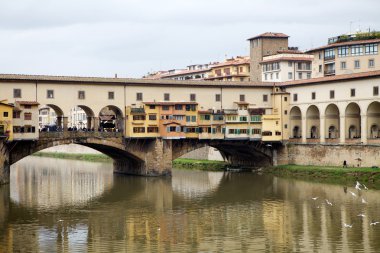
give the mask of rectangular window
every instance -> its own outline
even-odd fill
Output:
[[[157,116],[155,114],[153,115],[149,115],[149,120],[157,120]]]
[[[261,129],[252,129],[252,134],[261,134]]]
[[[148,133],[158,133],[158,129],[159,131],[158,127],[148,127],[147,130]]]
[[[264,75],[265,80],[268,80],[267,74]]]
[[[309,71],[307,74],[307,79],[311,79],[311,73]]]
[[[287,97],[284,97],[284,101],[287,102]]]
[[[175,110],[183,110],[183,105],[177,104],[175,106]]]
[[[325,49],[324,52],[324,58],[325,60],[334,59],[335,57],[335,52],[334,48],[329,48],[331,49]]]
[[[163,105],[162,108],[162,110],[166,110],[165,111],[169,110],[169,106],[167,105]]]
[[[32,120],[32,113],[24,113],[24,120]]]
[[[13,111],[13,118],[18,119],[21,117],[21,112],[19,111]]]
[[[47,90],[47,98],[54,98],[54,90]]]
[[[311,96],[312,100],[315,100],[316,98],[316,93],[314,92],[313,91],[311,95],[313,96]]]
[[[151,105],[150,104],[149,109],[154,110],[155,109],[155,105]]]
[[[293,94],[293,101],[296,102],[298,101],[298,94],[294,93],[296,94]]]
[[[293,79],[293,73],[292,72],[288,72],[288,78],[289,80]]]
[[[240,116],[240,121],[243,122],[247,122],[247,117],[245,116]]]
[[[365,53],[366,55],[373,54],[378,54],[378,44],[368,44],[366,45],[365,46]]]
[[[354,56],[363,55],[363,46],[361,45],[354,45],[356,46],[352,46],[351,49],[351,55]]]
[[[276,76],[277,81],[279,78],[279,73],[277,71]]]
[[[136,101],[143,101],[143,93],[138,92],[137,94],[136,92]]]
[[[346,69],[346,62],[342,62],[341,61],[340,66],[342,70]]]
[[[145,133],[145,127],[134,127],[133,130],[134,133]]]
[[[355,97],[355,89],[351,89],[350,92],[351,97]]]
[[[221,94],[215,94],[215,100],[216,102],[220,102],[221,100]]]
[[[21,89],[13,89],[13,97],[16,98],[21,98]]]
[[[146,116],[145,118],[145,115],[133,115],[133,120],[145,120]]]
[[[378,96],[379,94],[379,86],[374,86],[373,89],[373,94],[374,96]]]
[[[191,116],[186,116],[186,122],[191,122]]]
[[[196,116],[191,116],[191,120],[192,122],[196,122]]]
[[[356,69],[360,68],[360,61],[359,60],[355,60],[354,62],[354,66]]]
[[[80,100],[85,99],[85,91],[78,91],[78,99],[82,99]]]
[[[6,119],[9,115],[9,113],[7,112],[3,112],[3,117],[6,117]]]
[[[322,71],[322,65],[319,65],[319,73],[323,72]]]
[[[371,68],[375,67],[375,63],[374,59],[369,59],[368,63],[368,67]]]
[[[114,92],[113,91],[109,91],[108,94],[108,98],[109,100],[113,100],[114,98]]]
[[[168,93],[164,93],[164,101],[170,101],[170,94]]]
[[[348,46],[341,46],[343,47],[338,47],[338,57],[344,57],[348,56],[349,50]]]
[[[196,94],[190,94],[190,101],[196,101]]]
[[[335,91],[334,90],[330,90],[330,99],[334,99],[335,97]]]
[[[292,62],[290,60],[288,63],[288,67],[292,67]]]
[[[239,100],[240,102],[244,102],[245,100],[245,95],[244,94],[240,94]]]
[[[264,94],[263,97],[263,102],[267,102],[268,100],[268,95]]]
[[[298,75],[298,79],[302,79],[302,72],[299,72]]]

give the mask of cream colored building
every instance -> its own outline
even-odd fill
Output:
[[[41,129],[48,125],[52,125],[56,124],[56,121],[57,119],[55,111],[51,108],[47,106],[44,106],[39,108],[39,129]]]
[[[261,76],[263,82],[284,82],[294,80],[310,79],[312,76],[312,69],[311,64],[313,59],[313,55],[304,54],[298,51],[294,50],[284,50],[277,53],[278,54],[263,57],[263,59],[260,63],[262,67],[262,78]]]
[[[350,74],[366,72],[371,71],[380,70],[380,63],[379,48],[380,38],[376,39],[368,39],[347,41],[341,42],[337,41],[333,43],[324,46],[309,50],[306,53],[314,55],[314,59],[312,63],[312,77],[317,78],[327,76]]]
[[[227,59],[223,62],[214,65],[210,67],[210,71],[207,78],[204,80],[216,81],[214,80],[221,81],[250,81],[250,58],[247,56],[238,56],[234,58]]]
[[[38,109],[39,103],[34,101],[16,101],[13,114],[13,132],[14,140],[35,140],[39,138],[39,113]]]

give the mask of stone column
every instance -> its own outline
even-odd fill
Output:
[[[92,117],[87,116],[87,126],[86,127],[87,129],[91,129],[92,127],[92,122],[93,124],[92,119]]]
[[[361,142],[364,144],[368,143],[367,142],[367,116],[366,114],[362,114],[361,117]]]
[[[68,127],[68,117],[62,117],[63,119],[63,126],[62,127],[63,131],[67,131]]]
[[[340,143],[343,144],[345,143],[345,137],[346,133],[345,128],[345,116],[340,116],[340,120],[339,124],[340,128],[339,132],[340,138]]]
[[[320,116],[320,143],[325,143],[325,135],[326,137],[325,130],[325,116],[323,115],[324,116]]]
[[[99,132],[98,131],[100,124],[99,117],[93,117],[92,120],[93,118],[93,123],[92,127],[93,127],[95,132]]]
[[[306,117],[302,117],[302,143],[306,143],[307,131],[307,126]]]
[[[61,128],[62,126],[62,118],[64,117],[60,116],[57,116],[57,125],[56,123],[57,127]]]
[[[0,139],[0,185],[4,184],[8,184],[10,180],[10,168],[9,155],[8,150],[6,146],[5,139],[1,138]]]

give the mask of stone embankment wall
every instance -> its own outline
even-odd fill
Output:
[[[380,146],[358,145],[339,145],[317,144],[288,144],[277,151],[277,165],[288,164],[306,165],[337,166],[342,166],[344,161],[346,161],[349,167],[369,167],[376,166],[380,167]]]

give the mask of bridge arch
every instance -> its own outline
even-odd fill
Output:
[[[58,106],[54,104],[46,104],[44,105],[40,105],[39,108],[39,126],[40,130],[44,128],[45,126],[50,125],[55,125],[60,128],[63,129],[64,118],[65,116],[64,112],[61,107]]]
[[[370,104],[369,105],[367,109],[367,131],[369,139],[375,139],[380,138],[380,103],[376,101],[375,101]]]
[[[77,105],[70,109],[70,116],[69,120],[68,127],[74,129],[78,129],[93,130],[95,127],[95,121],[94,119],[95,115],[92,109],[89,107],[85,105]]]
[[[109,128],[113,128],[115,132],[124,132],[125,120],[123,110],[118,107],[114,105],[107,105],[100,110],[98,114],[99,118],[99,129],[102,131]],[[112,127],[110,126],[115,125]]]
[[[334,139],[339,138],[340,120],[340,114],[339,109],[336,104],[330,104],[326,107],[325,114],[325,133],[327,133],[327,138],[330,139]]]
[[[345,127],[346,125],[345,134],[345,138],[348,139],[357,139],[361,137],[361,114],[360,116],[361,111],[360,107],[357,103],[353,102],[352,102],[347,105],[347,106],[345,110]]]
[[[318,107],[314,105],[312,105],[308,107],[306,114],[306,123],[307,135],[306,137],[310,139],[316,139],[320,137],[320,113]]]
[[[300,108],[297,106],[293,106],[295,107],[292,107],[289,114],[290,116],[290,127],[291,131],[290,138],[292,138],[297,139],[302,137],[302,114]]]

